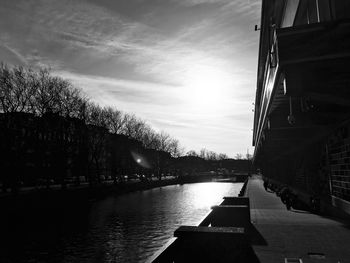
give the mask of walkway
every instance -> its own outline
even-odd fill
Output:
[[[261,263],[284,263],[286,258],[301,258],[303,263],[313,263],[317,262],[322,263],[350,263],[350,222],[343,222],[313,214],[305,211],[294,210],[288,211],[280,199],[276,194],[267,192],[263,187],[263,183],[260,177],[257,176],[250,179],[247,188],[246,194],[250,199],[251,215],[251,219],[255,227],[261,236],[260,241],[254,243],[253,248]],[[299,261],[289,261],[293,263]]]

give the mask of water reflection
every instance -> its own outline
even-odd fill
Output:
[[[45,233],[52,233],[52,231],[43,231],[41,239],[28,237],[28,233],[22,233],[27,250],[23,262],[70,262],[143,262],[164,245],[173,235],[174,230],[181,225],[197,225],[209,211],[211,206],[219,204],[224,196],[237,196],[243,184],[221,183],[200,183],[196,184],[177,185],[164,187],[117,196],[112,196],[100,201],[95,201],[88,210],[88,214],[80,215],[78,211],[68,214],[65,220],[61,220],[47,226],[48,229],[56,228],[61,229],[55,232],[54,237],[49,234],[45,237]]]
[[[192,209],[199,209],[203,208],[207,209],[214,205],[215,205],[219,204],[222,200],[222,187],[220,184],[214,183],[204,183],[202,184],[198,184],[194,185],[192,190],[194,195],[192,199]]]

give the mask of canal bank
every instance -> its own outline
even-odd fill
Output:
[[[215,181],[216,182],[243,182],[247,179],[247,174],[235,174],[225,178],[221,178],[209,176],[195,176],[177,177],[169,176],[161,179],[142,181],[137,180],[127,181],[115,184],[111,181],[109,182],[105,182],[91,186],[88,184],[82,184],[78,186],[73,184],[63,189],[58,185],[51,186],[50,188],[30,188],[24,189],[15,194],[9,192],[3,193],[5,192],[0,193],[0,205],[3,211],[4,212],[21,210],[22,208],[33,207],[39,207],[42,209],[51,209],[56,207],[80,205],[84,205],[95,200],[100,200],[108,196],[112,195],[116,196],[137,191],[141,191],[171,185],[207,182]]]
[[[248,183],[245,195],[250,198],[251,218],[252,223],[259,233],[262,238],[261,242],[257,244],[253,244],[253,249],[259,260],[262,263],[299,262],[307,263],[311,262],[338,263],[350,262],[350,251],[348,247],[350,243],[350,222],[341,220],[337,218],[318,215],[305,211],[293,209],[287,211],[286,207],[275,193],[264,190],[262,178],[258,176],[253,176]],[[287,257],[291,261],[284,261]],[[300,258],[303,261],[295,261]]]
[[[76,200],[78,201],[100,199],[110,195],[118,195],[160,187],[171,185],[192,183],[209,182],[213,181],[218,182],[243,182],[247,179],[247,174],[233,174],[224,178],[208,176],[196,176],[198,175],[191,176],[175,177],[171,176],[165,177],[160,180],[156,179],[143,181],[135,180],[115,183],[112,181],[106,181],[99,184],[91,185],[84,183],[79,185],[71,184],[63,188],[59,185],[53,185],[48,188],[46,187],[30,187],[24,188],[15,193],[7,192],[0,192],[0,204],[5,207],[9,204],[22,202],[21,200],[27,202],[31,201],[38,202],[44,201],[49,202],[53,205],[55,200]]]

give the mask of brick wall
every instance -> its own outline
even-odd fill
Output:
[[[328,150],[330,170],[331,181],[332,195],[347,201],[350,201],[350,124],[349,124],[339,129],[329,138],[328,143]]]

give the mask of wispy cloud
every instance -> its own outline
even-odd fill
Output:
[[[0,41],[0,56],[3,62],[11,61],[12,62],[16,64],[20,64],[27,65],[27,61],[26,58],[21,55],[18,51],[13,48],[10,47],[4,43],[1,43]]]
[[[203,147],[211,148],[218,151],[230,141],[232,149],[228,153],[241,151],[250,146],[250,139],[231,142],[235,136],[242,136],[241,131],[250,129],[252,118],[251,109],[255,88],[257,41],[257,35],[253,30],[254,23],[258,23],[260,12],[260,0],[190,0],[106,1],[84,0],[80,1],[58,0],[35,1],[31,0],[6,1],[0,12],[0,29],[5,37],[0,38],[0,56],[9,62],[39,66],[50,66],[55,73],[70,79],[96,101],[104,105],[115,105],[123,110],[133,112],[149,120],[156,128],[167,129],[191,148],[199,148],[199,143],[204,143]],[[208,82],[216,77],[221,87],[213,86],[220,94],[221,104],[215,107],[211,105],[197,107],[191,104],[192,98],[188,98],[192,83]],[[216,135],[224,136],[220,140]],[[199,130],[203,137],[198,136]]]
[[[169,105],[169,103],[174,105],[180,102],[177,97],[172,96],[174,93],[177,87],[173,86],[155,83],[136,81],[124,79],[117,79],[97,76],[89,75],[85,75],[63,71],[54,71],[53,73],[67,79],[71,80],[77,87],[81,87],[85,93],[89,94],[92,99],[104,105],[110,105],[123,103],[144,104],[150,104],[162,106]]]

